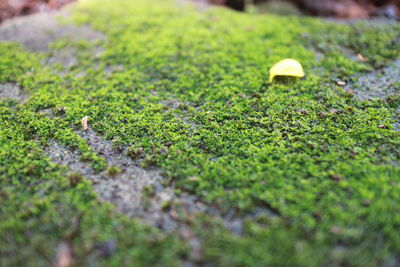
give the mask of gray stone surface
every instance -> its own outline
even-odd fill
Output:
[[[65,147],[53,142],[45,149],[50,158],[56,163],[67,166],[70,171],[74,172],[78,172],[91,181],[94,189],[102,200],[113,203],[118,210],[131,217],[138,218],[150,225],[157,227],[166,231],[171,231],[177,229],[179,223],[178,218],[173,213],[182,212],[193,215],[206,210],[206,206],[199,201],[196,198],[185,193],[178,196],[175,195],[173,186],[165,187],[161,184],[165,179],[160,173],[160,169],[156,168],[152,169],[144,169],[140,167],[139,163],[126,156],[124,151],[118,151],[114,149],[111,142],[104,139],[91,130],[78,132],[101,157],[105,158],[109,167],[116,166],[121,170],[121,173],[113,175],[109,174],[107,170],[98,173],[91,167],[89,162],[81,161],[79,152],[70,150]],[[150,190],[149,196],[145,194],[145,189]],[[176,208],[180,210],[172,212]]]
[[[23,92],[19,86],[13,83],[3,83],[5,84],[0,84],[0,100],[7,99],[12,99],[22,104],[23,103],[27,100],[28,96],[27,94]]]
[[[105,39],[104,35],[92,29],[88,26],[76,26],[68,24],[62,24],[58,22],[58,18],[67,17],[68,15],[68,9],[61,9],[63,11],[39,13],[32,15],[23,17],[19,17],[6,21],[0,25],[0,42],[18,42],[27,49],[34,52],[44,52],[48,51],[48,46],[56,40],[64,39],[72,41],[77,41],[82,39],[90,41],[96,41]]]
[[[349,84],[345,86],[345,88],[354,92],[356,97],[360,100],[370,100],[375,98],[386,99],[388,96],[400,93],[400,58],[391,63],[386,67],[382,69],[371,72],[365,73],[360,73],[353,77],[355,82]]]

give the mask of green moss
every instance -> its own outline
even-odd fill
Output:
[[[297,265],[302,266],[333,265],[375,266],[388,263],[400,255],[399,215],[400,185],[400,135],[391,125],[399,105],[396,96],[383,100],[359,101],[333,83],[338,78],[350,80],[353,74],[382,66],[399,55],[399,25],[375,27],[365,24],[346,25],[323,22],[318,19],[241,14],[223,9],[211,9],[201,12],[192,7],[178,7],[171,1],[102,1],[80,3],[74,12],[74,22],[90,24],[109,38],[100,44],[106,49],[98,58],[89,53],[98,44],[56,42],[51,49],[62,49],[70,45],[79,49],[79,64],[61,77],[51,69],[39,65],[40,56],[27,53],[15,44],[0,44],[0,82],[18,82],[31,96],[24,105],[3,100],[0,107],[0,202],[0,236],[6,245],[0,246],[1,263],[7,265],[30,261],[38,265],[50,261],[56,243],[65,239],[73,244],[77,262],[83,264],[91,259],[91,250],[97,242],[118,239],[117,253],[108,259],[95,259],[104,264],[177,265],[186,246],[178,241],[178,234],[165,234],[118,215],[106,203],[98,203],[89,183],[83,181],[72,185],[61,169],[50,162],[40,147],[52,140],[76,150],[99,171],[107,168],[106,164],[75,131],[80,129],[80,118],[90,116],[90,127],[118,145],[130,147],[129,154],[136,159],[143,157],[142,165],[159,165],[166,176],[177,182],[177,189],[189,191],[223,211],[235,210],[243,216],[262,206],[275,212],[275,218],[246,221],[243,236],[235,236],[215,222],[197,221],[193,227],[204,239],[202,262],[213,262],[223,266]],[[303,65],[308,77],[295,83],[266,83],[269,66],[287,57],[298,59]],[[54,110],[54,119],[37,111],[48,108]],[[356,59],[358,53],[369,59],[366,63]]]
[[[37,141],[33,140],[24,133],[24,125],[16,119],[16,110],[1,106],[0,111],[0,178],[1,219],[0,228],[0,266],[7,266],[23,265],[28,266],[48,265],[52,260],[58,243],[62,241],[71,243],[74,251],[74,261],[79,265],[84,265],[102,262],[106,260],[98,257],[94,248],[98,243],[116,238],[118,246],[116,254],[112,256],[111,262],[134,262],[141,265],[147,265],[160,264],[175,265],[177,254],[181,253],[182,249],[175,238],[160,233],[152,229],[141,226],[113,211],[112,207],[98,202],[89,182],[85,182],[79,174],[74,173],[63,175],[63,170],[51,163],[44,154]],[[159,254],[156,258],[153,253]]]
[[[107,171],[109,175],[114,176],[120,173],[121,173],[121,169],[117,166],[110,166]]]

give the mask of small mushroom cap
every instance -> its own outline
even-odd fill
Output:
[[[274,65],[270,70],[270,76],[269,81],[272,82],[275,76],[289,76],[300,77],[304,77],[304,72],[302,67],[300,63],[297,61],[293,59],[283,59]]]

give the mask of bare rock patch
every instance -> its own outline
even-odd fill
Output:
[[[27,100],[28,96],[26,93],[22,92],[21,88],[17,85],[13,83],[3,83],[5,84],[0,84],[0,100],[7,99],[12,99],[22,104],[23,103]]]
[[[354,92],[356,97],[360,100],[370,100],[376,98],[382,99],[386,99],[389,95],[398,94],[400,93],[400,59],[397,59],[390,64],[386,67],[382,69],[367,73],[363,73],[357,74],[354,78],[355,82],[348,84],[345,88]]]
[[[89,162],[81,161],[79,152],[71,150],[53,141],[46,149],[46,152],[53,161],[59,164],[67,166],[70,171],[78,172],[86,178],[92,181],[94,189],[102,200],[113,203],[118,210],[128,216],[135,218],[139,218],[147,224],[157,227],[168,232],[177,229],[180,223],[177,215],[184,213],[190,217],[199,212],[204,212],[207,207],[195,198],[185,193],[177,196],[174,191],[174,187],[165,187],[163,184],[164,177],[160,174],[160,169],[156,168],[150,169],[144,169],[122,152],[114,149],[112,142],[104,139],[90,129],[87,131],[78,133],[99,155],[105,158],[109,167],[118,168],[119,172],[114,174],[110,173],[109,169],[102,172],[98,173],[91,167]],[[180,210],[171,211],[175,208]]]
[[[105,39],[105,37],[102,33],[95,31],[86,25],[81,26],[67,25],[60,24],[57,20],[58,17],[64,17],[68,16],[68,11],[65,9],[57,12],[52,12],[40,13],[24,17],[15,18],[5,22],[0,27],[0,42],[17,42],[27,49],[33,52],[47,52],[50,44],[57,40],[63,39],[67,39],[71,41],[77,41],[82,39],[87,40],[92,42]]]
[[[111,175],[109,169],[98,173],[91,167],[89,162],[81,161],[79,151],[73,151],[53,141],[44,149],[52,161],[58,164],[67,166],[70,171],[79,173],[87,179],[92,181],[94,190],[98,193],[100,199],[107,202],[113,203],[118,210],[130,217],[139,219],[147,224],[161,229],[166,232],[177,231],[191,231],[189,225],[198,214],[205,214],[211,218],[218,220],[234,234],[242,235],[244,219],[254,219],[260,216],[278,216],[266,207],[259,207],[253,212],[240,217],[234,211],[223,215],[217,207],[203,203],[197,196],[184,192],[176,193],[176,186],[172,183],[166,184],[166,178],[162,176],[160,168],[144,169],[138,163],[127,156],[125,151],[120,151],[114,148],[112,142],[105,139],[90,129],[78,133],[100,156],[106,159],[108,167],[117,167],[119,172]]]

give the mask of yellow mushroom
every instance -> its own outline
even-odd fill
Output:
[[[304,72],[302,67],[300,63],[297,61],[293,59],[283,59],[274,65],[270,70],[270,76],[269,81],[272,82],[275,76],[289,76],[300,77],[304,77]]]

